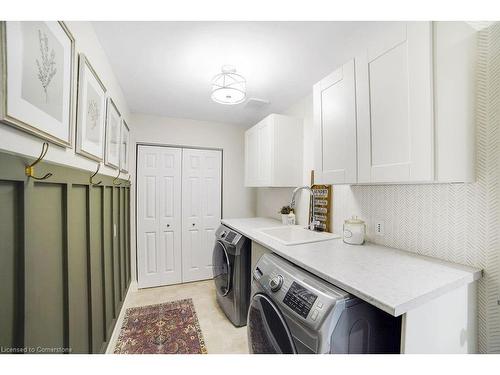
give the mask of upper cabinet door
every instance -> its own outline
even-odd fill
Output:
[[[261,122],[257,127],[258,135],[258,146],[259,144],[258,153],[258,180],[259,186],[272,186],[273,182],[273,158],[272,147],[274,143],[274,124],[269,117]]]
[[[263,186],[270,186],[272,182],[272,144],[274,136],[273,127],[273,123],[265,119],[250,129],[245,134],[245,185],[254,187]]]
[[[351,60],[313,86],[315,140],[315,183],[339,184],[357,183],[357,149],[355,72],[355,60]]]
[[[302,119],[283,115],[271,114],[245,132],[245,186],[250,187],[291,187],[301,185],[302,175],[302,162],[303,134]]]
[[[259,145],[259,134],[256,128],[252,128],[245,132],[245,186],[257,186],[259,175],[258,176],[259,160],[259,153],[258,149]]]
[[[356,74],[358,97],[358,182],[363,183],[394,182],[417,182],[432,181],[434,177],[433,103],[432,88],[432,26],[430,22],[396,22],[383,25],[368,37],[367,48],[356,59]]]

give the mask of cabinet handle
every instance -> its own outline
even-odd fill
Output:
[[[195,223],[192,223],[192,226],[195,226]]]
[[[170,224],[167,224],[167,227],[170,227]]]

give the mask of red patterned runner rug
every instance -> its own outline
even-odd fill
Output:
[[[185,299],[176,301],[127,309],[114,352],[118,354],[206,354],[207,352],[192,299]]]

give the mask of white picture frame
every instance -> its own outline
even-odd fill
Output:
[[[109,96],[107,100],[106,113],[105,147],[105,164],[113,168],[118,169],[120,168],[120,154],[121,132],[121,116],[113,100]]]
[[[80,52],[79,57],[78,92],[76,142],[76,152],[87,157],[97,161],[102,161],[104,157],[104,149],[106,114],[106,89],[88,60],[84,54]]]
[[[128,125],[125,120],[122,120],[121,134],[120,151],[120,170],[124,173],[129,173],[129,156],[130,134],[130,130]]]
[[[74,119],[76,78],[75,57],[75,40],[64,22],[52,21],[7,21],[0,23],[0,121],[25,131],[63,147],[72,147]]]

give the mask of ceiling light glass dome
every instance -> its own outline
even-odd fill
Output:
[[[228,65],[224,65],[221,69],[222,72],[215,76],[212,81],[212,90],[211,99],[220,104],[232,105],[242,103],[246,97],[246,81],[244,77],[236,73],[236,69],[232,66]]]

